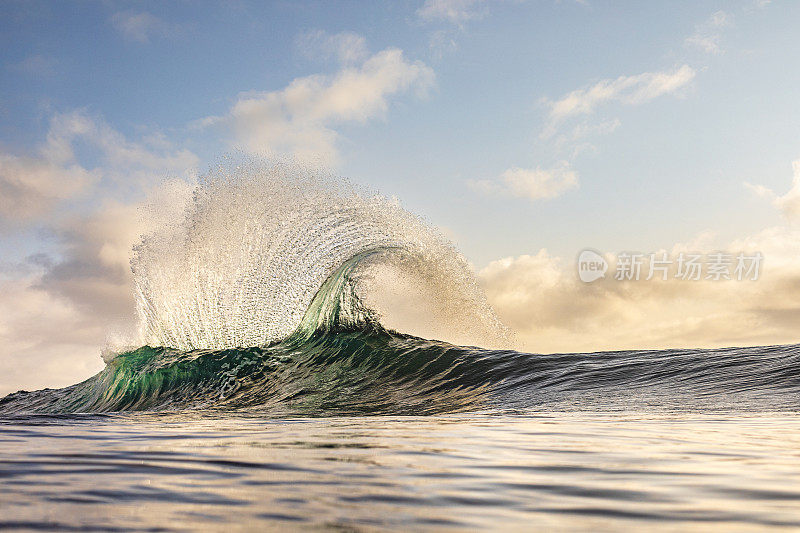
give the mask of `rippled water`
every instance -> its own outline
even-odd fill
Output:
[[[744,530],[800,527],[800,416],[793,413],[753,413],[729,410],[715,413],[613,412],[531,412],[515,415],[490,413],[419,417],[384,416],[274,419],[243,415],[207,417],[196,414],[42,415],[7,417],[0,422],[1,527],[71,530],[250,530],[317,527],[349,530],[481,528],[495,529],[618,530],[623,528],[677,530],[697,529]]]

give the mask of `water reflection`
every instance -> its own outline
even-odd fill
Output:
[[[64,417],[21,417],[5,419],[0,426],[0,469],[3,510],[0,526],[40,529],[212,529],[310,526],[389,529],[486,528],[494,529],[538,527],[581,529],[640,527],[684,530],[723,526],[726,530],[800,526],[800,417],[793,414],[725,415],[530,413],[524,416],[364,417],[321,419],[264,419],[242,416],[225,418],[182,414]]]

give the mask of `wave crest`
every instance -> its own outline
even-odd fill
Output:
[[[248,159],[230,159],[203,176],[182,216],[147,236],[135,247],[132,261],[142,342],[152,346],[167,346],[183,350],[263,346],[282,340],[298,330],[387,320],[395,329],[412,322],[418,330],[406,333],[431,334],[449,342],[495,346],[507,344],[507,332],[489,306],[466,261],[443,236],[393,201],[361,190],[322,171],[290,163]],[[413,288],[414,299],[395,308],[386,296],[396,284]]]

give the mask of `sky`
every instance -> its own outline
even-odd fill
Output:
[[[0,392],[71,384],[102,368],[101,351],[131,327],[133,307],[129,261],[131,247],[149,227],[140,207],[156,200],[168,207],[176,180],[187,184],[231,151],[291,157],[322,164],[356,183],[394,198],[449,236],[471,264],[495,311],[516,333],[519,348],[535,352],[773,344],[796,342],[800,308],[800,134],[799,3],[746,0],[738,2],[659,2],[422,0],[390,2],[11,2],[0,3],[0,335]],[[664,253],[675,263],[680,253],[698,252],[707,263],[713,252],[764,256],[757,280],[683,280],[671,269],[667,280],[616,279],[620,252]],[[576,275],[576,257],[587,247],[601,253],[610,266],[606,276],[587,284]]]

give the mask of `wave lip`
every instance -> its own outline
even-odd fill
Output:
[[[364,192],[319,171],[291,164],[242,159],[219,166],[202,179],[182,215],[144,238],[135,248],[132,263],[142,344],[172,347],[183,350],[265,346],[286,338],[299,328],[311,305],[335,306],[338,320],[363,320],[368,306],[370,319],[385,322],[393,329],[458,343],[489,345],[507,344],[509,335],[485,299],[466,260],[438,232],[391,200]],[[385,297],[391,287],[401,287],[400,296],[413,293],[403,310]],[[422,328],[415,332],[414,320],[403,320],[402,315],[422,323]],[[330,293],[338,296],[315,301],[315,297]]]

